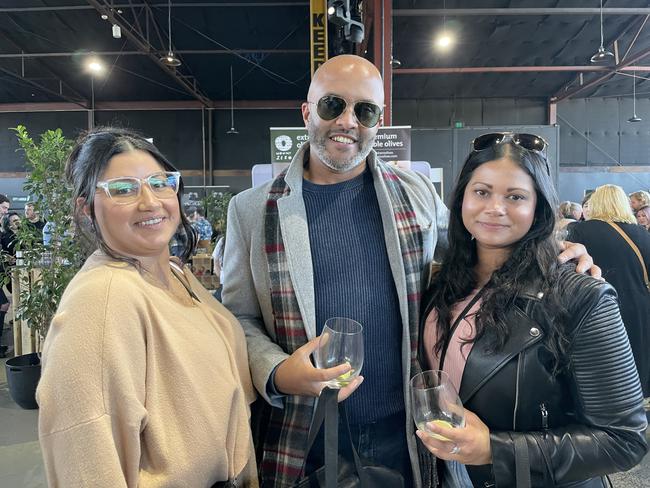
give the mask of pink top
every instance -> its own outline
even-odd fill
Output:
[[[479,299],[471,308],[457,327],[454,332],[446,352],[443,370],[449,375],[451,382],[459,393],[460,386],[466,362],[474,343],[462,343],[475,336],[475,316],[480,307],[481,299]],[[427,317],[424,330],[424,345],[430,369],[439,369],[439,355],[433,350],[438,338],[437,312],[434,308]],[[459,315],[474,297],[479,290],[474,290],[470,295],[453,307],[451,315],[451,324],[453,324]]]

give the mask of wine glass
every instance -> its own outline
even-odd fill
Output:
[[[437,439],[448,441],[448,439],[431,431],[428,426],[428,422],[447,427],[465,427],[464,409],[461,401],[447,374],[440,370],[431,370],[422,372],[414,376],[409,383],[411,395],[413,418],[418,429]]]
[[[331,368],[346,363],[352,367],[349,371],[325,383],[331,388],[339,389],[346,386],[359,375],[364,359],[362,325],[352,319],[340,317],[327,319],[319,341],[319,345],[314,354],[316,366],[321,369]]]

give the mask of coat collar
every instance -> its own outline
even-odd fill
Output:
[[[491,350],[493,335],[488,331],[479,339],[475,342],[467,359],[463,375],[459,394],[463,403],[468,402],[477,391],[489,380],[493,377],[513,358],[526,349],[544,339],[545,335],[544,328],[535,322],[524,310],[529,310],[525,303],[532,301],[531,305],[540,301],[542,297],[535,293],[533,287],[529,292],[522,296],[524,308],[514,304],[505,318],[506,322],[511,325],[509,337],[503,347],[497,352]]]

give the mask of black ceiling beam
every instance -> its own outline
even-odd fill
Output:
[[[600,15],[600,8],[573,8],[550,7],[546,8],[505,8],[461,9],[393,9],[393,17],[410,17],[445,16],[449,17],[468,16],[536,16],[559,15],[576,15],[587,16]],[[650,14],[650,8],[603,8],[603,15],[646,15]]]
[[[567,99],[587,89],[597,85],[608,79],[617,73],[617,71],[634,64],[650,56],[650,49],[646,49],[637,53],[626,60],[621,62],[612,68],[610,72],[604,74],[589,82],[570,90],[568,90],[564,93],[551,98],[551,103],[556,103],[562,100]]]
[[[180,50],[174,49],[175,54],[209,55],[220,54],[299,54],[303,55],[311,52],[307,49],[219,49],[197,50]],[[77,52],[56,52],[34,53],[0,53],[0,59],[6,59],[62,57],[67,57],[78,56],[83,53]],[[92,51],[85,54],[97,56],[140,56],[147,55],[147,52],[139,51]]]
[[[37,82],[21,76],[21,75],[10,70],[2,67],[0,67],[0,73],[4,73],[15,78],[20,81],[25,83],[46,93],[62,99],[80,107],[85,110],[88,109],[87,103],[84,99],[78,100],[61,93],[57,92],[46,87]]]
[[[87,98],[69,85],[64,81],[64,77],[56,70],[47,65],[46,63],[41,60],[38,62],[42,69],[43,69],[48,73],[61,82],[61,84],[67,87],[73,96],[81,100],[85,100]],[[24,47],[12,36],[6,32],[3,33],[4,38],[17,49],[24,51]],[[10,19],[17,25],[22,28],[13,16],[9,15]]]
[[[622,58],[616,57],[615,61],[619,63],[618,67],[619,72],[622,68],[630,66],[624,63],[626,58],[636,39],[646,23],[648,16],[642,18],[635,18],[626,24],[611,42],[614,46],[616,51],[616,56],[618,56],[617,45],[629,32],[636,28],[639,28],[636,35]],[[581,91],[584,84],[582,74],[562,86],[555,94],[550,97],[551,103],[556,103],[561,100],[568,98]],[[589,88],[606,81],[616,74],[617,68],[609,66],[605,68],[609,69],[608,73],[604,74],[589,82]],[[573,89],[569,88],[576,82],[580,85]]]
[[[213,2],[203,3],[194,2],[190,3],[175,4],[173,8],[203,7],[206,8],[240,8],[263,7],[308,7],[310,2],[273,2],[269,3],[251,2],[231,2],[227,3]],[[34,12],[66,11],[83,10],[91,10],[95,7],[88,5],[71,5],[69,6],[17,7],[10,7],[0,8],[0,13],[11,12],[23,13]],[[168,4],[164,3],[146,4],[148,3],[129,3],[127,4],[116,4],[110,5],[110,8],[120,9],[146,7],[149,6],[155,8],[167,8]]]
[[[151,45],[148,40],[138,34],[132,26],[121,16],[115,14],[116,9],[115,5],[111,5],[100,2],[97,0],[88,0],[89,4],[93,6],[99,13],[107,15],[110,22],[119,25],[122,30],[123,35],[127,37],[135,46],[139,50],[146,54],[149,58],[188,92],[207,107],[211,107],[212,103],[210,99],[197,87],[195,83],[191,83],[176,69],[166,65],[159,59],[160,50]]]
[[[53,69],[51,68],[41,60],[37,61],[41,68],[58,80],[61,88],[60,93],[50,89],[33,80],[23,77],[24,73],[19,74],[9,70],[4,70],[4,72],[10,74],[15,77],[30,84],[32,86],[48,93],[51,95],[55,95],[69,102],[75,103],[82,106],[82,102],[88,104],[85,96],[84,96],[69,85],[63,81],[63,77]],[[11,36],[5,32],[3,34],[6,40],[10,42],[17,49],[23,49],[23,47]],[[69,89],[73,97],[68,96],[63,94],[63,86],[65,85]]]

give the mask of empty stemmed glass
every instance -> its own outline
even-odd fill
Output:
[[[349,363],[351,370],[325,383],[331,388],[339,389],[346,386],[359,375],[364,359],[362,325],[352,319],[340,317],[327,319],[321,335],[318,347],[314,353],[315,364],[318,368],[325,369]]]
[[[412,410],[414,421],[418,429],[435,438],[447,441],[448,439],[431,431],[427,424],[431,422],[435,424],[447,427],[464,427],[465,423],[464,409],[461,401],[447,374],[440,370],[423,371],[415,376],[410,380],[410,389],[412,404]]]

